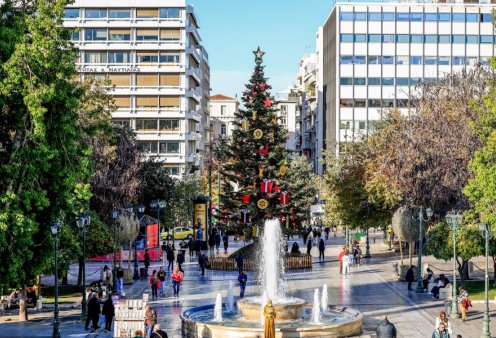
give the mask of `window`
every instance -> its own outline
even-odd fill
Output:
[[[340,42],[353,42],[353,34],[340,34]]]
[[[465,58],[460,56],[455,56],[453,57],[452,58],[452,65],[464,65],[465,63]]]
[[[352,78],[351,78],[344,77],[340,78],[340,85],[352,85],[353,81]]]
[[[220,111],[221,116],[222,116],[226,115],[227,111],[227,106],[225,105],[221,105],[221,113]]]
[[[420,79],[418,78],[410,78],[410,85],[413,86],[417,85]]]
[[[480,38],[480,43],[483,44],[492,44],[493,42],[493,36],[491,35],[481,35]]]
[[[440,56],[439,58],[438,56],[438,65],[450,65],[450,59],[452,58],[444,56]]]
[[[176,132],[179,131],[179,120],[175,119],[161,119],[159,122],[159,130],[162,131]]]
[[[410,21],[410,13],[396,13],[396,21]]]
[[[466,43],[469,44],[477,44],[479,40],[479,36],[477,35],[467,35],[466,38]]]
[[[180,62],[180,55],[175,53],[161,52],[159,61],[162,65],[163,63],[167,64],[176,64]]]
[[[379,99],[369,99],[368,102],[368,107],[371,108],[380,108],[381,106],[381,100]]]
[[[466,16],[466,22],[478,22],[479,16],[478,14],[474,13],[467,13]]]
[[[383,99],[382,102],[382,106],[385,108],[390,108],[394,107],[394,101],[396,100],[392,99]]]
[[[441,22],[450,22],[451,20],[450,15],[451,17],[450,13],[439,13],[438,16],[438,20]]]
[[[157,63],[158,61],[158,53],[156,52],[137,52],[137,63]]]
[[[181,81],[180,76],[179,74],[160,74],[160,85],[163,86],[180,86]]]
[[[137,142],[137,148],[140,152],[145,153],[151,153],[156,154],[158,151],[157,142],[151,141],[153,142],[147,141],[141,141]]]
[[[139,41],[157,41],[158,39],[158,30],[156,29],[137,29],[136,34],[136,40]]]
[[[288,106],[286,105],[281,105],[281,112],[280,110],[281,116],[286,116],[287,114],[288,108],[287,110]]]
[[[437,57],[428,56],[424,56],[424,64],[427,65],[436,65],[437,63]]]
[[[151,9],[146,8],[148,9],[137,9],[136,12],[136,18],[141,19],[153,18],[157,18],[159,13],[158,14],[158,9]]]
[[[452,35],[452,43],[460,44],[464,44],[465,42],[465,36],[463,35]]]
[[[397,79],[396,77],[396,82],[397,86],[409,86],[409,80],[411,79],[403,77],[398,77]]]
[[[160,30],[160,40],[163,41],[179,41],[180,39],[180,29],[173,29],[175,28],[168,29],[164,29],[164,28]]]
[[[357,21],[366,21],[367,14],[364,12],[355,12],[354,19]]]
[[[438,14],[436,13],[424,13],[424,20],[430,22],[434,22],[438,20]]]
[[[368,64],[380,64],[380,56],[368,56]]]
[[[223,123],[221,125],[221,135],[224,136],[226,135],[227,129],[226,125],[227,124]]]
[[[383,16],[383,21],[394,21],[395,15],[394,13],[390,12],[384,12],[382,16]]]
[[[107,63],[107,53],[105,52],[85,52],[84,57],[85,64],[86,63],[91,63],[100,64]]]
[[[438,79],[436,78],[425,78],[424,77],[423,82],[427,84],[432,83],[436,83]]]
[[[409,100],[407,99],[397,99],[396,102],[396,107],[408,107],[409,105]]]
[[[158,121],[155,119],[136,119],[136,131],[145,132],[155,132],[157,131]]]
[[[130,86],[130,74],[124,74],[110,73],[108,76],[108,77],[112,84],[118,87],[126,87]]]
[[[389,77],[386,77],[382,78],[382,85],[385,86],[393,86],[394,84],[394,78]]]
[[[158,101],[157,96],[140,96],[136,97],[136,107],[139,108],[156,108],[158,105]]]
[[[397,56],[396,59],[396,64],[403,65],[408,65],[409,63],[409,56]]]
[[[130,10],[126,9],[109,9],[109,18],[114,19],[121,19],[130,18],[131,16]]]
[[[379,12],[373,13],[375,12],[369,12],[368,15],[368,20],[371,21],[381,21],[381,13]]]
[[[108,57],[109,55],[109,63],[130,63],[131,61],[131,59],[130,52],[124,52],[118,51],[120,52],[109,52]]]
[[[366,42],[366,34],[355,34],[354,37],[354,42],[360,43],[361,42]]]
[[[465,65],[470,66],[475,66],[477,64],[478,60],[478,58],[476,57],[466,57],[465,60]]]
[[[395,35],[393,34],[384,34],[383,33],[382,38],[383,43],[394,43],[395,41]]]
[[[160,153],[165,153],[178,154],[179,152],[179,142],[160,142]]]
[[[180,16],[180,8],[176,8],[170,7],[172,8],[160,8],[160,18],[179,18]]]
[[[410,37],[408,34],[399,34],[397,35],[396,36],[396,42],[399,43],[409,43]]]
[[[129,108],[130,106],[130,96],[113,96],[115,106],[118,108]]]
[[[352,56],[340,56],[340,63],[343,64],[352,64],[353,62]]]
[[[115,126],[116,125],[123,127],[130,127],[130,120],[128,119],[113,119],[112,122]]]
[[[159,101],[160,108],[176,108],[180,107],[180,97],[178,96],[160,96]]]
[[[353,84],[356,85],[366,85],[366,79],[364,78],[353,78]]]
[[[381,42],[381,38],[382,38],[381,34],[369,34],[368,37],[368,42],[371,43],[379,43]]]
[[[359,130],[363,130],[366,129],[366,122],[364,121],[357,121],[357,126]]]
[[[419,22],[423,21],[423,14],[421,13],[410,13],[410,21],[415,22]]]
[[[156,87],[158,84],[158,78],[157,74],[137,74],[136,77],[136,85],[139,87]]]
[[[410,64],[415,65],[421,65],[422,63],[422,56],[410,56]]]
[[[394,64],[394,56],[382,56],[381,59],[381,64]]]
[[[86,29],[85,32],[85,40],[88,41],[103,41],[107,40],[107,30],[105,29]]]
[[[366,99],[355,99],[354,102],[354,107],[361,108],[365,108],[366,106]]]
[[[79,41],[80,39],[80,32],[78,31],[73,31],[75,30],[71,31],[71,40],[74,41]]]
[[[85,12],[85,18],[93,19],[106,18],[107,16],[107,10],[105,9],[86,9]]]
[[[69,19],[75,19],[80,17],[80,10],[76,8],[66,8],[65,11],[64,18]]]
[[[439,35],[438,38],[439,39],[439,43],[444,43],[442,44],[446,43],[449,44],[451,39],[451,36],[449,35]]]
[[[353,106],[353,99],[340,99],[340,107],[345,107],[352,108]]]
[[[366,61],[365,56],[353,56],[353,63],[356,64],[366,64]]]
[[[411,35],[411,43],[422,43],[423,41],[423,36],[421,35]]]
[[[381,83],[381,78],[377,77],[369,77],[368,80],[368,85],[371,86],[376,85],[380,85]]]
[[[489,65],[489,57],[480,57],[480,62],[485,65]]]
[[[463,13],[453,13],[452,16],[452,21],[455,22],[465,22],[465,14]]]
[[[437,43],[438,41],[438,39],[437,35],[425,35],[424,38],[424,42],[427,43]]]
[[[109,40],[112,41],[130,41],[131,38],[130,29],[109,29]]]
[[[490,13],[481,13],[480,16],[480,22],[491,23],[493,21],[492,14]]]
[[[354,20],[354,16],[353,12],[341,12],[340,15],[340,20],[343,21],[352,21]]]
[[[165,167],[166,172],[167,170],[168,175],[179,175],[179,167]],[[189,231],[189,229],[185,230],[188,231]]]

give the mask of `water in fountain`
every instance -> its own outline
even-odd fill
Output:
[[[234,300],[233,287],[233,283],[231,279],[229,282],[227,294],[227,311],[232,312],[234,312]]]
[[[264,227],[264,234],[262,242],[263,248],[262,253],[263,255],[261,272],[263,291],[265,291],[267,298],[269,298],[275,303],[277,303],[278,299],[283,299],[284,295],[283,284],[280,279],[283,274],[284,267],[282,257],[282,248],[281,244],[282,234],[279,220],[275,219],[266,221]]]
[[[264,308],[267,302],[267,295],[266,291],[263,291],[261,298],[261,310],[260,312],[261,316],[260,321],[262,326],[264,326],[265,317],[264,316]]]
[[[216,322],[222,322],[222,298],[221,293],[217,293],[214,310],[214,317],[213,321]]]
[[[322,290],[321,300],[321,304],[322,312],[325,313],[328,311],[328,288],[327,284],[324,284]]]
[[[312,311],[312,317],[311,319],[312,323],[316,324],[320,324],[321,323],[320,308],[319,289],[315,289],[314,294],[314,299]]]

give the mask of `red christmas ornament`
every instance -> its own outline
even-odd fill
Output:
[[[260,189],[262,193],[271,193],[273,188],[273,181],[272,181],[268,179],[265,179],[260,182]]]
[[[265,90],[266,84],[265,83],[261,83],[260,82],[259,87],[261,90]]]
[[[246,195],[242,195],[242,202],[245,204],[249,204],[250,202],[250,195],[244,194]]]
[[[280,203],[281,205],[285,205],[289,204],[289,193],[285,191],[280,193]]]
[[[272,104],[270,99],[268,96],[264,101],[265,106],[267,107],[271,107]]]
[[[277,186],[275,186],[274,189],[274,193],[280,193],[280,188]]]
[[[270,146],[266,145],[265,148],[259,149],[260,150],[256,151],[262,155],[268,155],[269,147]]]

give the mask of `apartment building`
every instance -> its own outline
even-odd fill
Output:
[[[210,97],[210,124],[212,135],[213,147],[218,143],[220,139],[226,138],[231,136],[232,132],[235,127],[234,123],[236,119],[235,115],[238,111],[239,107],[239,101],[235,98],[223,95],[224,94],[217,94]]]
[[[340,3],[336,4],[322,29],[322,58],[318,65],[323,68],[322,95],[323,131],[326,149],[338,152],[340,143],[350,141],[367,134],[374,129],[374,123],[381,119],[385,110],[395,107],[407,113],[409,105],[409,97],[413,93],[415,84],[420,80],[428,82],[436,81],[448,73],[472,66],[479,62],[487,63],[489,58],[494,55],[495,40],[492,13],[495,5],[472,3]]]
[[[64,26],[72,30],[72,39],[79,51],[77,66],[82,78],[90,76],[111,79],[113,86],[112,92],[117,108],[112,116],[115,123],[128,125],[137,132],[138,146],[148,156],[162,162],[172,175],[183,178],[202,166],[205,151],[208,147],[209,107],[208,101],[210,93],[208,57],[199,34],[199,25],[192,6],[186,5],[185,0],[157,0],[153,1],[119,0],[77,0],[66,8]]]
[[[301,155],[300,126],[300,108],[298,87],[290,86],[286,91],[280,92],[275,94],[278,123],[286,129],[288,134],[288,140],[287,138],[285,149],[289,151],[293,155]]]

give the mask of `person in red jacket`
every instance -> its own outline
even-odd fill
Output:
[[[179,296],[180,285],[183,279],[183,275],[181,271],[180,271],[178,267],[177,266],[171,276],[173,285],[174,292],[174,296]]]
[[[343,262],[343,257],[345,254],[345,250],[344,248],[339,252],[338,256],[339,264],[339,273],[342,274],[343,268],[342,270]]]
[[[158,298],[158,289],[160,288],[161,282],[157,274],[156,270],[153,270],[153,272],[151,276],[150,277],[149,282],[151,287],[152,293],[152,300]]]

